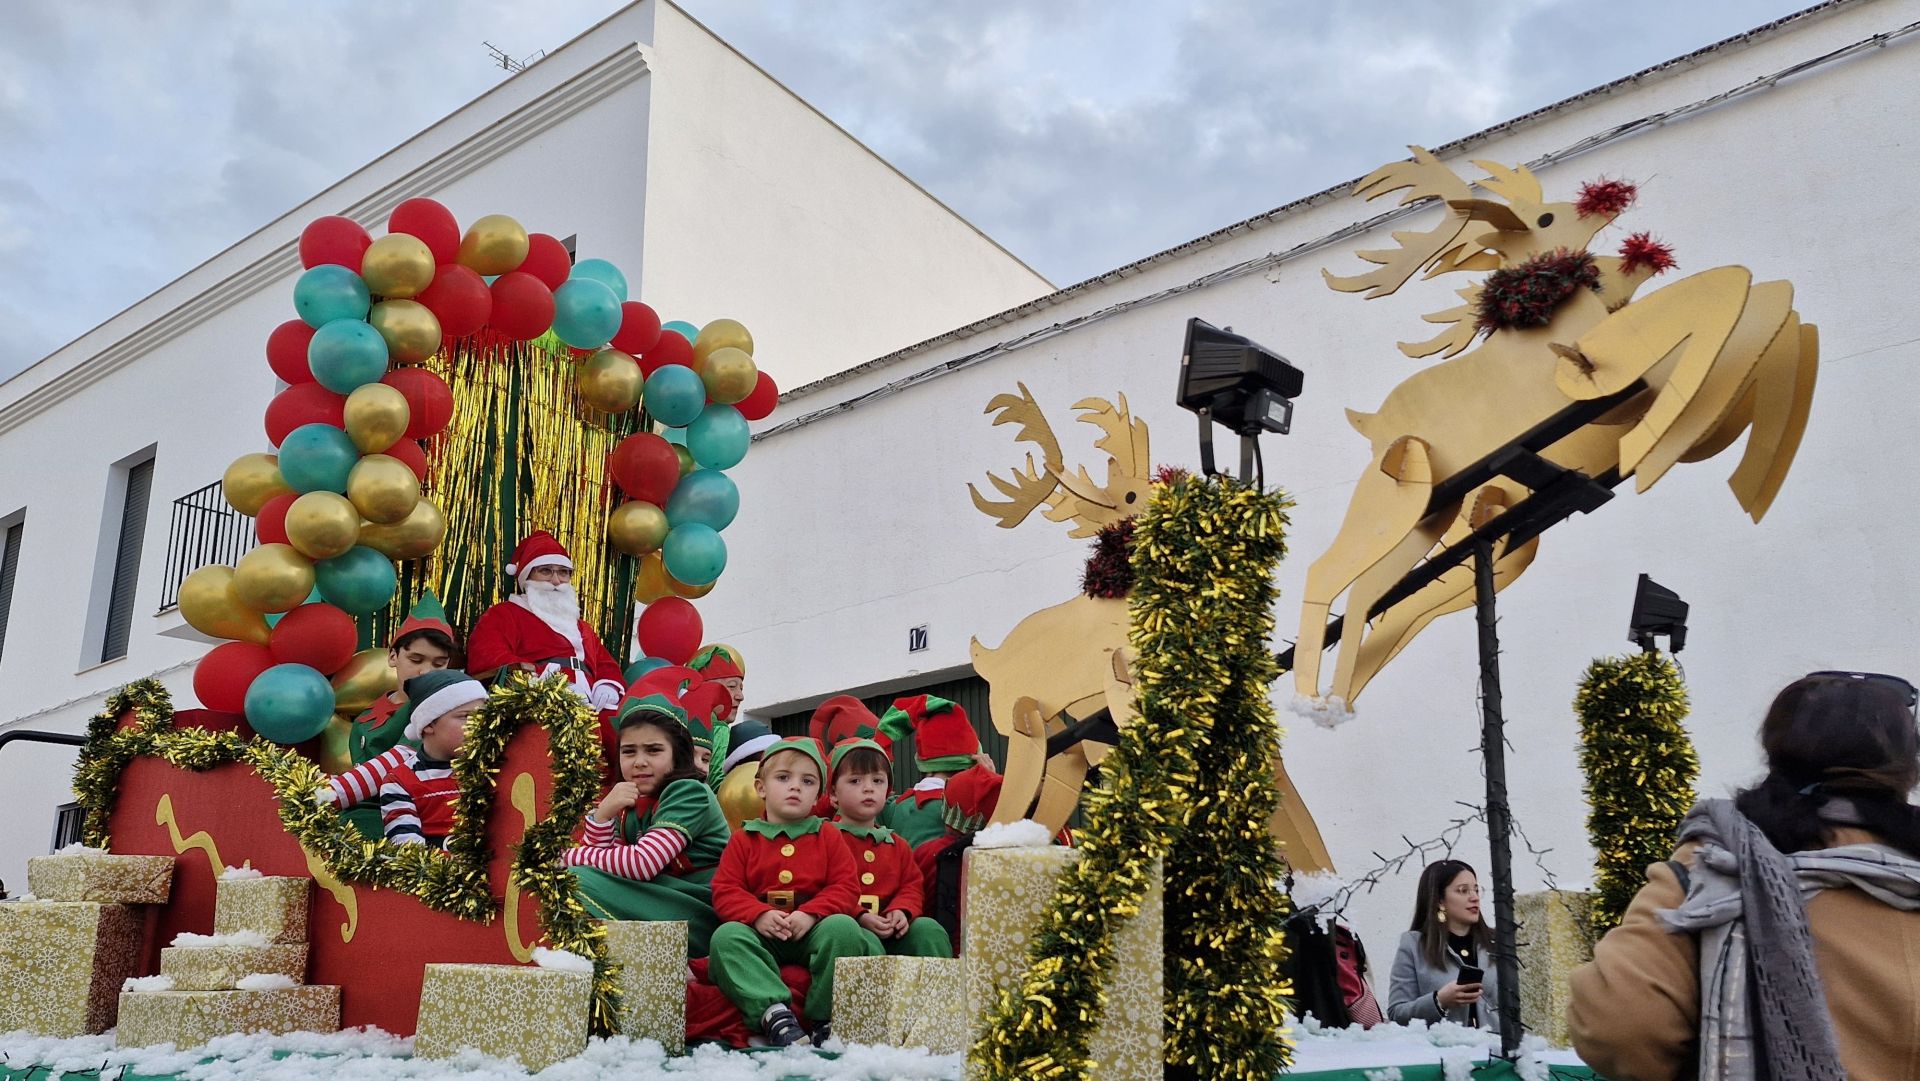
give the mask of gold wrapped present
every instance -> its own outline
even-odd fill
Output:
[[[516,1059],[531,1073],[578,1054],[586,1048],[592,980],[590,974],[533,967],[473,964],[426,964],[413,1052],[420,1058],[445,1058],[469,1047],[496,1057]]]
[[[966,986],[963,962],[957,959],[898,956],[842,958],[835,969],[833,1012],[835,1034],[850,1043],[922,1048],[938,1055],[966,1051],[970,1037],[971,1019],[956,1007],[956,989]]]
[[[965,1011],[975,1029],[985,1010],[1026,973],[1028,944],[1061,873],[1081,855],[1078,849],[1052,846],[967,850],[962,903],[962,953],[966,974]],[[1099,1081],[1163,1078],[1163,1006],[1162,875],[1157,867],[1137,916],[1126,923],[1116,939],[1114,967],[1105,976],[1107,1008],[1091,1039],[1090,1054],[1097,1064],[1089,1075]],[[835,1030],[840,1030],[844,1019],[835,1016]]]
[[[340,1027],[340,987],[313,985],[271,990],[153,991],[123,993],[120,997],[116,1044],[124,1048],[170,1043],[181,1049],[199,1046],[221,1036],[238,1033],[334,1032]]]
[[[1567,1045],[1566,1013],[1570,1002],[1570,977],[1573,969],[1592,959],[1591,893],[1549,890],[1517,895],[1515,902],[1516,920],[1520,927],[1519,957],[1521,968],[1520,993],[1522,1013],[1530,1029],[1557,1047]]]
[[[175,991],[233,990],[240,979],[252,974],[284,975],[297,984],[305,983],[308,949],[304,943],[262,946],[196,946],[163,948],[161,955],[161,975],[173,979]]]
[[[41,900],[71,902],[97,902],[119,904],[163,904],[168,901],[175,859],[171,857],[100,854],[73,854],[29,858],[28,864],[29,891]]]
[[[308,914],[312,879],[304,877],[222,878],[217,885],[214,934],[255,931],[265,935],[271,944],[308,943]]]
[[[121,904],[37,901],[0,903],[0,1032],[23,1030],[42,1036],[64,1038],[103,1032],[114,1026],[121,984],[139,970],[144,920],[136,910]]]
[[[684,1052],[688,969],[688,933],[685,921],[604,921],[609,959],[621,966],[619,980],[621,995],[618,1031],[633,1039],[649,1038],[660,1042],[670,1056]]]

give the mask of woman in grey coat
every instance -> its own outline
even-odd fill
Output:
[[[1497,979],[1492,962],[1492,934],[1480,913],[1480,891],[1474,870],[1462,861],[1445,860],[1426,866],[1419,881],[1415,911],[1410,930],[1401,936],[1391,970],[1387,1010],[1389,1020],[1403,1024],[1418,1018],[1432,1023],[1443,1019],[1474,1027],[1498,1030]],[[1463,965],[1484,969],[1482,981],[1465,984],[1456,979]]]

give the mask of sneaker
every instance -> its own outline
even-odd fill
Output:
[[[831,1020],[821,1020],[814,1025],[811,1035],[811,1042],[814,1047],[824,1047],[831,1036]]]
[[[762,1018],[762,1028],[770,1046],[781,1047],[810,1044],[809,1037],[790,1007],[785,1004],[775,1004],[766,1010]]]

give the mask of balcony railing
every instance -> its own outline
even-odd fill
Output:
[[[224,499],[221,482],[217,481],[173,501],[162,595],[161,611],[176,607],[181,583],[196,569],[209,564],[233,564],[254,545],[253,519],[236,511]]]

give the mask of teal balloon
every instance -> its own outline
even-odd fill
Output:
[[[703,524],[716,532],[723,530],[735,519],[739,506],[738,488],[724,473],[709,469],[699,469],[682,478],[669,497],[665,510],[670,527],[691,523]]]
[[[318,329],[338,319],[365,319],[370,309],[370,295],[368,287],[359,275],[343,266],[335,264],[326,264],[306,270],[297,281],[294,290],[294,303],[301,320]]]
[[[671,528],[662,548],[663,561],[668,572],[673,578],[689,586],[703,586],[716,581],[726,566],[727,554],[725,543],[717,531],[709,526],[694,521]]]
[[[597,349],[606,345],[619,330],[622,318],[621,301],[614,291],[598,279],[576,277],[559,286],[553,293],[555,310],[552,327],[556,335],[569,346],[581,349]]]
[[[317,382],[335,394],[346,395],[363,385],[379,381],[387,372],[389,352],[385,339],[373,326],[363,320],[342,318],[328,323],[316,331],[308,347],[309,366]]]
[[[276,626],[286,613],[266,613],[263,619],[269,628]],[[307,598],[303,603],[318,603],[322,601],[317,585],[309,594]]]
[[[662,330],[681,334],[690,343],[696,339],[700,329],[689,322],[678,320],[663,323]]]
[[[282,476],[291,488],[300,493],[327,491],[345,494],[349,472],[360,457],[358,449],[344,430],[327,424],[311,423],[294,429],[283,441],[279,450],[279,459]]]
[[[623,674],[624,680],[630,685],[648,673],[669,666],[670,662],[662,658],[652,657],[642,657],[626,667]]]
[[[687,429],[679,427],[669,427],[659,433],[668,443],[680,446],[685,446],[687,442]]]
[[[611,262],[598,258],[583,260],[575,264],[569,277],[573,280],[592,280],[604,285],[615,295],[616,305],[629,299],[628,283],[623,273]]]
[[[244,699],[244,712],[248,722],[259,735],[283,746],[297,744],[318,736],[332,717],[335,705],[335,693],[326,676],[306,664],[276,664],[258,675],[249,686]]]
[[[688,425],[686,446],[697,464],[707,470],[725,470],[739,464],[747,454],[751,439],[750,427],[743,415],[732,405],[715,403],[704,406],[703,412]]]
[[[394,564],[387,556],[369,547],[357,546],[339,556],[319,561],[315,565],[317,587],[324,600],[353,615],[364,616],[384,607],[394,594],[397,582]]]
[[[672,427],[684,427],[699,417],[706,404],[706,389],[699,375],[685,365],[669,364],[658,369],[646,379],[643,392],[643,402],[648,413],[652,418]]]

